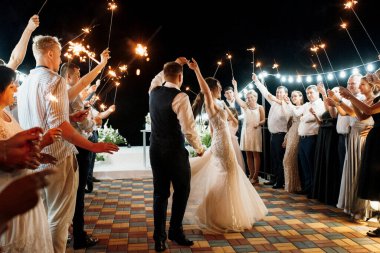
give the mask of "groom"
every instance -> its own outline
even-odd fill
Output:
[[[186,238],[183,231],[182,223],[190,191],[190,182],[191,174],[188,156],[188,152],[185,147],[185,137],[199,155],[203,155],[204,149],[194,128],[195,124],[189,99],[187,95],[179,90],[183,81],[183,66],[188,60],[183,57],[179,57],[173,62],[169,62],[164,65],[164,69],[153,79],[149,90],[150,94],[149,107],[152,122],[150,142],[150,160],[153,174],[154,192],[154,229],[155,251],[164,251],[166,247],[165,243],[167,236],[165,228],[167,207],[170,194],[170,183],[172,183],[174,191],[173,196],[172,211],[168,236],[170,240],[175,241],[178,245],[190,246],[194,243]]]

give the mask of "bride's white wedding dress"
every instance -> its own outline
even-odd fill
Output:
[[[227,121],[227,115],[225,111],[221,109],[209,120],[213,128],[212,143],[210,149],[205,152],[203,156],[190,159],[191,171],[191,190],[188,205],[188,207],[196,206],[195,210],[187,212],[186,219],[194,220],[202,229],[212,233],[238,232],[250,229],[255,222],[262,219],[268,212],[268,211],[262,200],[238,164],[231,140],[229,128]]]

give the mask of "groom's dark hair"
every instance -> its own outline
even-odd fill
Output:
[[[179,74],[183,72],[183,67],[182,65],[178,63],[173,61],[174,62],[169,62],[165,64],[163,70],[165,78],[166,77],[172,78],[176,78]]]

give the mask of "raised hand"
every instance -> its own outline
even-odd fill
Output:
[[[194,58],[193,57],[191,61],[187,61],[187,64],[190,69],[194,70],[194,71],[199,69],[199,68],[198,64]]]
[[[237,82],[234,78],[232,81],[232,84],[235,89],[236,87],[237,89]]]
[[[323,96],[327,95],[326,94],[326,90],[323,83],[322,84],[321,82],[317,84],[317,89],[319,93]]]
[[[3,171],[11,172],[17,169],[23,169],[27,168],[34,169],[38,167],[39,165],[38,159],[40,150],[40,145],[42,132],[41,128],[37,127],[18,133],[12,137],[7,140],[2,141],[0,147],[2,147],[2,165],[1,167]]]
[[[286,102],[288,104],[291,102],[289,97],[288,96],[284,96],[284,102]]]
[[[62,136],[62,130],[59,128],[53,128],[51,129],[50,129],[44,134],[43,139],[44,146],[46,146],[50,145],[56,141],[57,141],[61,140]]]
[[[70,121],[73,122],[80,122],[84,120],[88,115],[89,114],[89,110],[87,109],[83,110],[82,110],[72,114],[70,114]]]
[[[110,52],[107,47],[101,54],[101,64],[102,64],[106,65],[108,61],[111,57],[110,56]]]
[[[32,32],[38,27],[40,23],[39,20],[39,16],[37,15],[33,15],[29,20],[28,24],[26,29],[30,31],[31,32]]]
[[[114,112],[116,108],[115,105],[111,105],[108,109],[110,112]]]
[[[326,97],[326,101],[329,106],[335,107],[335,105],[336,107],[335,102],[332,98],[328,97],[327,99]]]
[[[348,99],[349,99],[354,96],[353,95],[347,88],[341,86],[339,88],[339,92],[342,97]]]
[[[256,74],[254,72],[252,75],[252,80],[255,82],[259,81],[259,80]]]
[[[7,148],[16,148],[31,145],[33,141],[34,143],[38,142],[42,140],[43,129],[39,127],[35,127],[28,130],[23,131],[16,134],[12,137],[7,140],[7,145],[6,143]]]
[[[183,66],[183,65],[188,63],[188,60],[184,57],[179,57],[174,61],[181,65]]]
[[[98,87],[96,84],[95,85],[91,85],[88,89],[87,91],[88,93],[92,93],[96,92],[96,91]]]

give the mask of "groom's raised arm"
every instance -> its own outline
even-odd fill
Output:
[[[173,111],[177,114],[177,118],[181,126],[182,133],[186,136],[185,137],[198,154],[204,154],[204,149],[201,142],[199,137],[195,129],[195,122],[188,95],[184,93],[179,93],[174,99],[172,105]]]
[[[151,82],[151,83],[148,93],[150,94],[151,91],[155,88],[162,85],[165,82],[164,75],[163,71],[160,72],[155,76]]]

